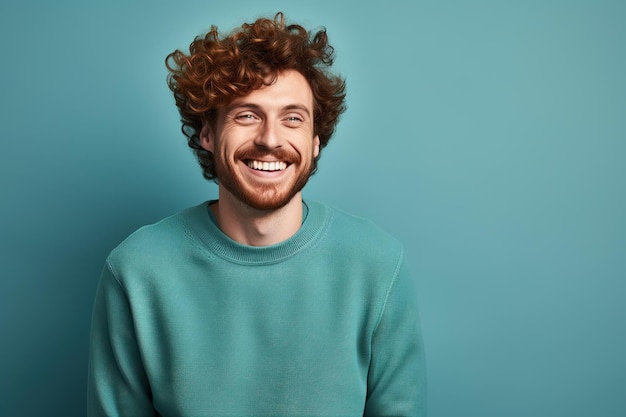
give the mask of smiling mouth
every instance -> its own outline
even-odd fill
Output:
[[[260,171],[266,171],[270,172],[275,171],[281,171],[287,168],[288,164],[282,161],[272,161],[272,162],[253,160],[249,160],[245,162],[249,168]]]

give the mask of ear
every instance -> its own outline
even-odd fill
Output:
[[[313,139],[313,155],[315,159],[319,154],[320,150],[320,144],[319,135],[316,135]]]
[[[208,122],[204,122],[202,128],[200,132],[199,139],[200,146],[204,149],[214,154],[214,148],[215,142],[214,135],[213,131],[209,125]]]

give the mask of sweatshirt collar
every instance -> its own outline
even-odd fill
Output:
[[[331,217],[331,212],[326,206],[314,201],[307,200],[303,201],[303,221],[299,230],[287,240],[268,246],[249,246],[234,241],[220,230],[209,206],[214,200],[203,203],[195,207],[193,219],[187,225],[209,251],[221,258],[234,263],[247,265],[256,264],[271,264],[283,261],[299,253],[317,242],[325,233],[330,223]]]

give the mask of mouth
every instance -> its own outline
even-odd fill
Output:
[[[275,161],[267,162],[269,161],[252,160],[248,160],[244,162],[248,167],[254,170],[261,171],[271,172],[284,170],[288,167],[289,163],[282,161]]]

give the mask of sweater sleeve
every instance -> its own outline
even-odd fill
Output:
[[[369,416],[411,416],[422,417],[426,416],[426,372],[424,350],[419,318],[415,286],[407,269],[405,262],[401,259],[396,276],[392,283],[387,296],[379,323],[373,335],[372,342],[371,359],[368,377],[368,389],[364,415]]]
[[[149,383],[143,367],[140,353],[137,343],[130,305],[123,288],[112,272],[108,264],[102,272],[95,300],[92,319],[88,375],[88,417],[111,416],[157,416],[152,404]]]

